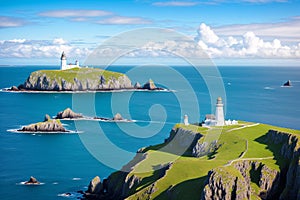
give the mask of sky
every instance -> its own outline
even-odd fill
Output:
[[[67,0],[36,1],[32,0],[14,1],[0,0],[0,65],[59,65],[60,54],[65,51],[70,62],[77,60],[83,62],[95,49],[122,34],[149,27],[169,30],[183,35],[190,39],[195,44],[185,44],[173,37],[166,37],[164,43],[146,33],[138,37],[145,36],[147,42],[138,47],[147,53],[130,53],[126,56],[131,59],[120,61],[120,64],[134,64],[130,62],[158,58],[165,58],[165,53],[161,50],[178,52],[179,50],[186,49],[188,54],[192,54],[197,58],[197,52],[193,52],[196,46],[201,49],[218,65],[252,66],[256,65],[273,66],[300,66],[300,0],[243,0],[239,1],[215,0],[168,1],[158,0],[134,0],[112,1],[90,0],[83,1]],[[114,50],[107,48],[102,53],[115,54]],[[124,40],[129,40],[126,36]]]

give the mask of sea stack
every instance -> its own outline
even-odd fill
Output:
[[[37,179],[32,176],[31,176],[29,180],[24,183],[27,185],[36,185],[40,184],[39,180],[38,182]]]
[[[144,84],[143,89],[153,90],[157,89],[156,85],[154,84],[153,80],[150,79],[147,83]]]
[[[283,84],[283,86],[288,87],[292,86],[291,81],[289,79],[287,82]]]
[[[112,120],[117,121],[124,120],[120,113],[117,113],[113,118]]]
[[[83,118],[82,114],[76,113],[69,108],[65,109],[65,110],[58,113],[57,114],[55,118],[58,119],[70,119],[79,118]]]

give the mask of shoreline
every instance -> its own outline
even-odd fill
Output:
[[[162,89],[156,89],[152,90],[146,89],[134,89],[136,88],[130,89],[116,89],[98,90],[94,90],[72,91],[71,90],[67,91],[58,91],[48,90],[50,91],[42,90],[17,90],[19,91],[12,90],[9,88],[2,88],[1,90],[0,88],[0,92],[4,92],[19,93],[44,93],[53,94],[51,93],[57,94],[62,93],[60,94],[65,94],[84,93],[104,93],[123,92],[176,92],[176,90]]]

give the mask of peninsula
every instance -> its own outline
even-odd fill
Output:
[[[161,144],[140,149],[133,160],[126,165],[119,171],[112,173],[107,179],[101,180],[97,175],[91,182],[83,198],[88,199],[98,200],[119,199],[213,199],[217,200],[226,199],[300,199],[300,182],[299,178],[300,172],[299,156],[300,152],[300,131],[282,128],[264,124],[239,121],[236,125],[205,127],[194,125],[178,124],[174,126],[165,142]],[[186,150],[183,155],[178,153],[182,150]],[[169,157],[177,158],[170,161]],[[219,137],[214,137],[220,133]]]

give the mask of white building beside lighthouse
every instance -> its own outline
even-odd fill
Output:
[[[79,68],[80,66],[79,67],[79,62],[76,60],[75,64],[70,63],[68,64],[67,65],[67,60],[66,56],[64,52],[62,52],[61,59],[61,70],[64,70],[74,68]]]

